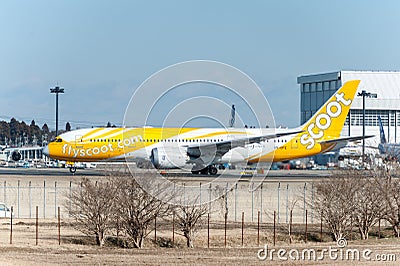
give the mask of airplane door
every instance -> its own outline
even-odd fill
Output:
[[[298,149],[299,142],[299,138],[295,137],[297,138],[293,138],[291,142],[291,148],[294,149]]]
[[[83,148],[82,137],[82,135],[76,135],[75,138],[75,148]]]

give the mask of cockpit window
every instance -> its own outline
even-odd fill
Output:
[[[61,138],[57,138],[51,141],[52,142],[62,142],[62,139]]]

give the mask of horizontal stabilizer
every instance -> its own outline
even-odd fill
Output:
[[[323,144],[330,144],[335,143],[339,144],[341,142],[350,142],[365,139],[370,138],[375,136],[373,135],[369,135],[365,136],[349,137],[338,138],[330,140],[321,141],[318,143]]]

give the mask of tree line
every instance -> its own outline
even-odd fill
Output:
[[[49,128],[46,122],[40,127],[33,119],[29,125],[23,121],[18,121],[13,117],[9,122],[5,121],[0,121],[0,145],[12,147],[16,147],[26,145],[36,145],[43,146],[56,137],[56,132],[49,129]],[[68,121],[65,125],[64,130],[59,130],[58,135],[64,132],[71,131],[71,125]],[[106,127],[116,127],[109,122],[108,122]]]
[[[50,131],[48,126],[45,122],[40,128],[33,119],[29,125],[22,121],[20,122],[13,118],[8,122],[4,121],[0,121],[0,141],[1,145],[14,146],[20,146],[28,144],[32,144],[41,145],[51,139],[55,137],[55,131]]]

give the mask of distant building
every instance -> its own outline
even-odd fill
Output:
[[[25,146],[27,147],[13,148],[7,148],[0,152],[0,160],[8,161],[12,161],[12,156],[13,152],[18,152],[21,156],[20,160],[31,161],[44,161],[48,160],[48,156],[44,155],[42,151],[43,147],[39,146]]]
[[[296,82],[300,85],[301,99],[300,107],[301,119],[301,123],[307,121],[322,105],[330,96],[347,81],[356,79],[361,80],[360,84],[342,132],[342,136],[361,136],[363,119],[362,112],[362,98],[356,95],[363,90],[368,92],[377,94],[377,98],[366,98],[365,103],[366,113],[365,117],[366,135],[375,135],[376,137],[366,140],[367,145],[377,146],[379,142],[379,137],[378,116],[381,116],[387,138],[389,142],[400,142],[400,132],[397,127],[400,123],[400,71],[338,71],[326,73],[299,76]]]

